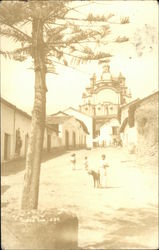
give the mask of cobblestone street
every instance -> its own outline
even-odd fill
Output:
[[[66,210],[77,214],[79,221],[79,240],[78,244],[80,248],[103,249],[121,249],[125,248],[148,249],[157,249],[158,245],[158,227],[157,223],[158,209],[158,188],[157,166],[151,166],[147,169],[144,169],[143,166],[137,166],[134,155],[129,155],[125,149],[121,148],[98,148],[90,150],[83,150],[75,151],[77,160],[76,170],[72,171],[70,164],[70,151],[62,155],[42,163],[40,183],[39,204],[39,209],[57,208]],[[20,198],[22,190],[24,170],[18,173],[6,176],[2,176],[2,187],[4,191],[2,195],[2,203],[9,207],[20,207]],[[106,154],[108,163],[109,163],[107,188],[94,189],[92,176],[88,175],[84,169],[83,162],[85,156],[88,156],[89,168],[96,169],[99,165],[100,158],[102,153]]]

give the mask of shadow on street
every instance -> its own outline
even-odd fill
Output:
[[[10,186],[11,185],[1,185],[1,195],[5,193],[7,191]]]
[[[157,231],[158,225],[158,221],[156,213],[154,213],[145,208],[137,209],[129,209],[121,208],[116,211],[116,217],[111,219],[107,218],[104,213],[102,214],[96,214],[96,220],[98,217],[98,220],[105,223],[105,227],[110,228],[113,224],[115,230],[114,230],[110,233],[106,234],[104,238],[106,239],[101,242],[95,243],[91,245],[87,245],[86,247],[90,249],[90,248],[97,249],[123,249],[123,246],[128,249],[147,249],[147,245],[145,244],[144,246],[144,241],[140,243],[139,244],[139,239],[142,234],[145,234],[145,237],[155,231],[154,229],[156,229]]]
[[[3,163],[2,162],[1,171],[1,176],[6,176],[10,175],[15,174],[24,170],[25,168],[25,158],[20,158],[18,159],[14,159],[10,161]],[[52,159],[64,154],[68,152],[65,150],[57,150],[55,151],[47,152],[43,152],[42,157],[42,162],[45,162]]]

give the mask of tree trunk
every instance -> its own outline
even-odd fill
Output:
[[[39,184],[40,176],[41,158],[43,147],[43,143],[45,124],[46,102],[46,83],[45,79],[46,75],[45,66],[45,60],[43,46],[43,25],[39,17],[33,20],[32,28],[33,48],[33,53],[35,76],[35,92],[34,105],[32,114],[31,131],[29,138],[29,144],[26,157],[26,165],[24,179],[23,193],[22,194],[21,209],[37,209],[38,204]]]

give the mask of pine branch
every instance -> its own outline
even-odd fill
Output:
[[[48,24],[46,30],[46,42],[49,43],[53,43],[55,40],[57,44],[58,43],[61,42],[61,41],[63,37],[63,36],[62,32],[67,29],[66,25],[56,28],[50,28]]]
[[[129,41],[129,38],[124,36],[125,37],[119,37],[121,36],[117,37],[117,40],[116,38],[115,42],[120,43],[126,42]]]
[[[57,48],[53,47],[52,50],[48,49],[48,53],[47,54],[48,56],[52,56],[58,59],[59,61],[61,59],[63,55],[63,51],[59,51]]]
[[[79,59],[84,60],[88,60],[86,61],[91,60],[97,60],[108,57],[112,57],[112,56],[111,54],[102,52],[95,54],[91,53],[93,54],[87,54],[86,56],[82,56],[81,54],[81,56],[75,55],[73,55],[69,53],[63,51],[63,55],[64,53],[65,55],[73,57]]]
[[[109,14],[106,18],[104,15],[100,16],[99,15],[95,16],[94,15],[90,13],[87,17],[87,19],[86,20],[90,22],[97,22],[95,21],[102,22],[107,22],[110,18],[114,16],[114,14]]]
[[[66,5],[66,1],[64,4],[64,1],[60,1],[55,4],[59,4],[55,9],[55,5],[54,4],[53,8],[51,12],[51,8],[49,12],[51,13],[48,15],[47,15],[44,21],[47,23],[47,22],[51,22],[51,23],[55,22],[56,19],[60,19],[62,20],[64,19],[66,14],[68,13],[68,8],[64,5]],[[51,4],[50,9],[52,6]]]
[[[27,46],[25,47],[16,49],[12,51],[2,51],[1,49],[0,54],[1,54],[6,58],[12,59],[18,61],[23,61],[27,59],[29,55],[30,57],[31,55],[31,46]]]
[[[92,24],[91,23],[89,24],[84,23],[86,24],[84,24],[80,23],[82,24],[78,23],[74,23],[69,21],[68,23],[67,21],[67,25],[69,26],[73,26],[76,25],[78,27],[86,27],[84,28],[90,27],[88,28],[92,27]],[[94,27],[98,28],[104,25],[102,24],[104,23],[99,23],[101,24],[93,24],[93,28],[96,28]],[[66,24],[61,24],[56,22],[56,23],[53,24],[59,26],[65,25]],[[50,24],[52,24],[52,22],[47,22]],[[121,23],[116,23],[119,24]],[[65,20],[64,18],[63,20]]]
[[[61,42],[62,41],[58,42],[54,42],[50,44],[48,42],[48,45],[52,45],[57,46],[57,45],[62,46],[63,44],[63,48],[65,48],[69,46],[70,46],[70,47],[74,45],[87,44],[91,43],[91,44],[95,43],[101,45],[107,45],[115,42],[120,43],[124,42],[129,41],[129,38],[127,37],[121,38],[123,37],[119,38],[121,39],[117,38],[114,40],[110,40],[109,42],[104,40],[96,39],[98,40],[93,40],[77,41],[72,41],[70,45],[70,41],[66,41],[68,40]]]
[[[14,42],[24,42],[22,43],[26,42],[28,43],[32,40],[28,40],[28,37],[27,37],[23,34],[19,32],[18,33],[15,29],[7,28],[1,28],[0,32],[1,36],[9,38],[12,38]]]
[[[82,72],[84,71],[77,69],[79,68],[74,67],[69,64],[70,65],[65,65],[65,64],[58,61],[52,60],[51,58],[52,62],[53,62],[57,64],[61,65],[65,67],[68,67],[75,70],[85,74],[89,74],[85,72]]]
[[[0,6],[0,15],[2,23],[6,23],[11,25],[14,26],[18,24],[22,23],[26,20],[28,19],[28,14],[27,9],[28,11],[27,5],[28,4],[23,2],[23,3],[16,1],[7,1],[3,0]]]
[[[82,18],[77,18],[65,17],[64,19],[58,18],[56,19],[59,20],[66,20],[71,21],[86,22],[92,22],[90,23],[95,22],[100,23],[104,24],[102,23],[115,24],[122,25],[127,24],[129,23],[129,19],[130,18],[126,17],[120,20],[124,20],[119,22],[109,21],[105,18],[106,19],[102,18],[100,19],[99,17],[99,21],[97,17],[94,17],[94,21],[93,18],[91,19],[90,20],[85,18],[86,19]],[[84,24],[76,24],[76,25],[88,27],[88,25]],[[112,16],[114,16],[113,13]]]
[[[8,24],[5,22],[3,22],[0,20],[1,25],[5,25],[9,27],[15,31],[16,33],[17,31],[19,35],[21,35],[27,39],[25,40],[32,41],[31,37],[19,29],[12,25]],[[1,31],[0,29],[0,33],[1,35]]]

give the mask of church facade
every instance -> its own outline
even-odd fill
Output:
[[[118,77],[113,77],[110,72],[110,68],[109,65],[105,65],[100,79],[97,81],[95,73],[90,80],[90,84],[86,87],[85,91],[82,96],[82,102],[79,107],[80,111],[90,116],[92,116],[93,120],[93,135],[94,141],[98,142],[101,145],[110,145],[115,138],[119,136],[120,119],[119,118],[120,114],[119,113],[121,105],[130,102],[131,98],[131,94],[126,86],[125,81],[125,77],[120,73]]]

